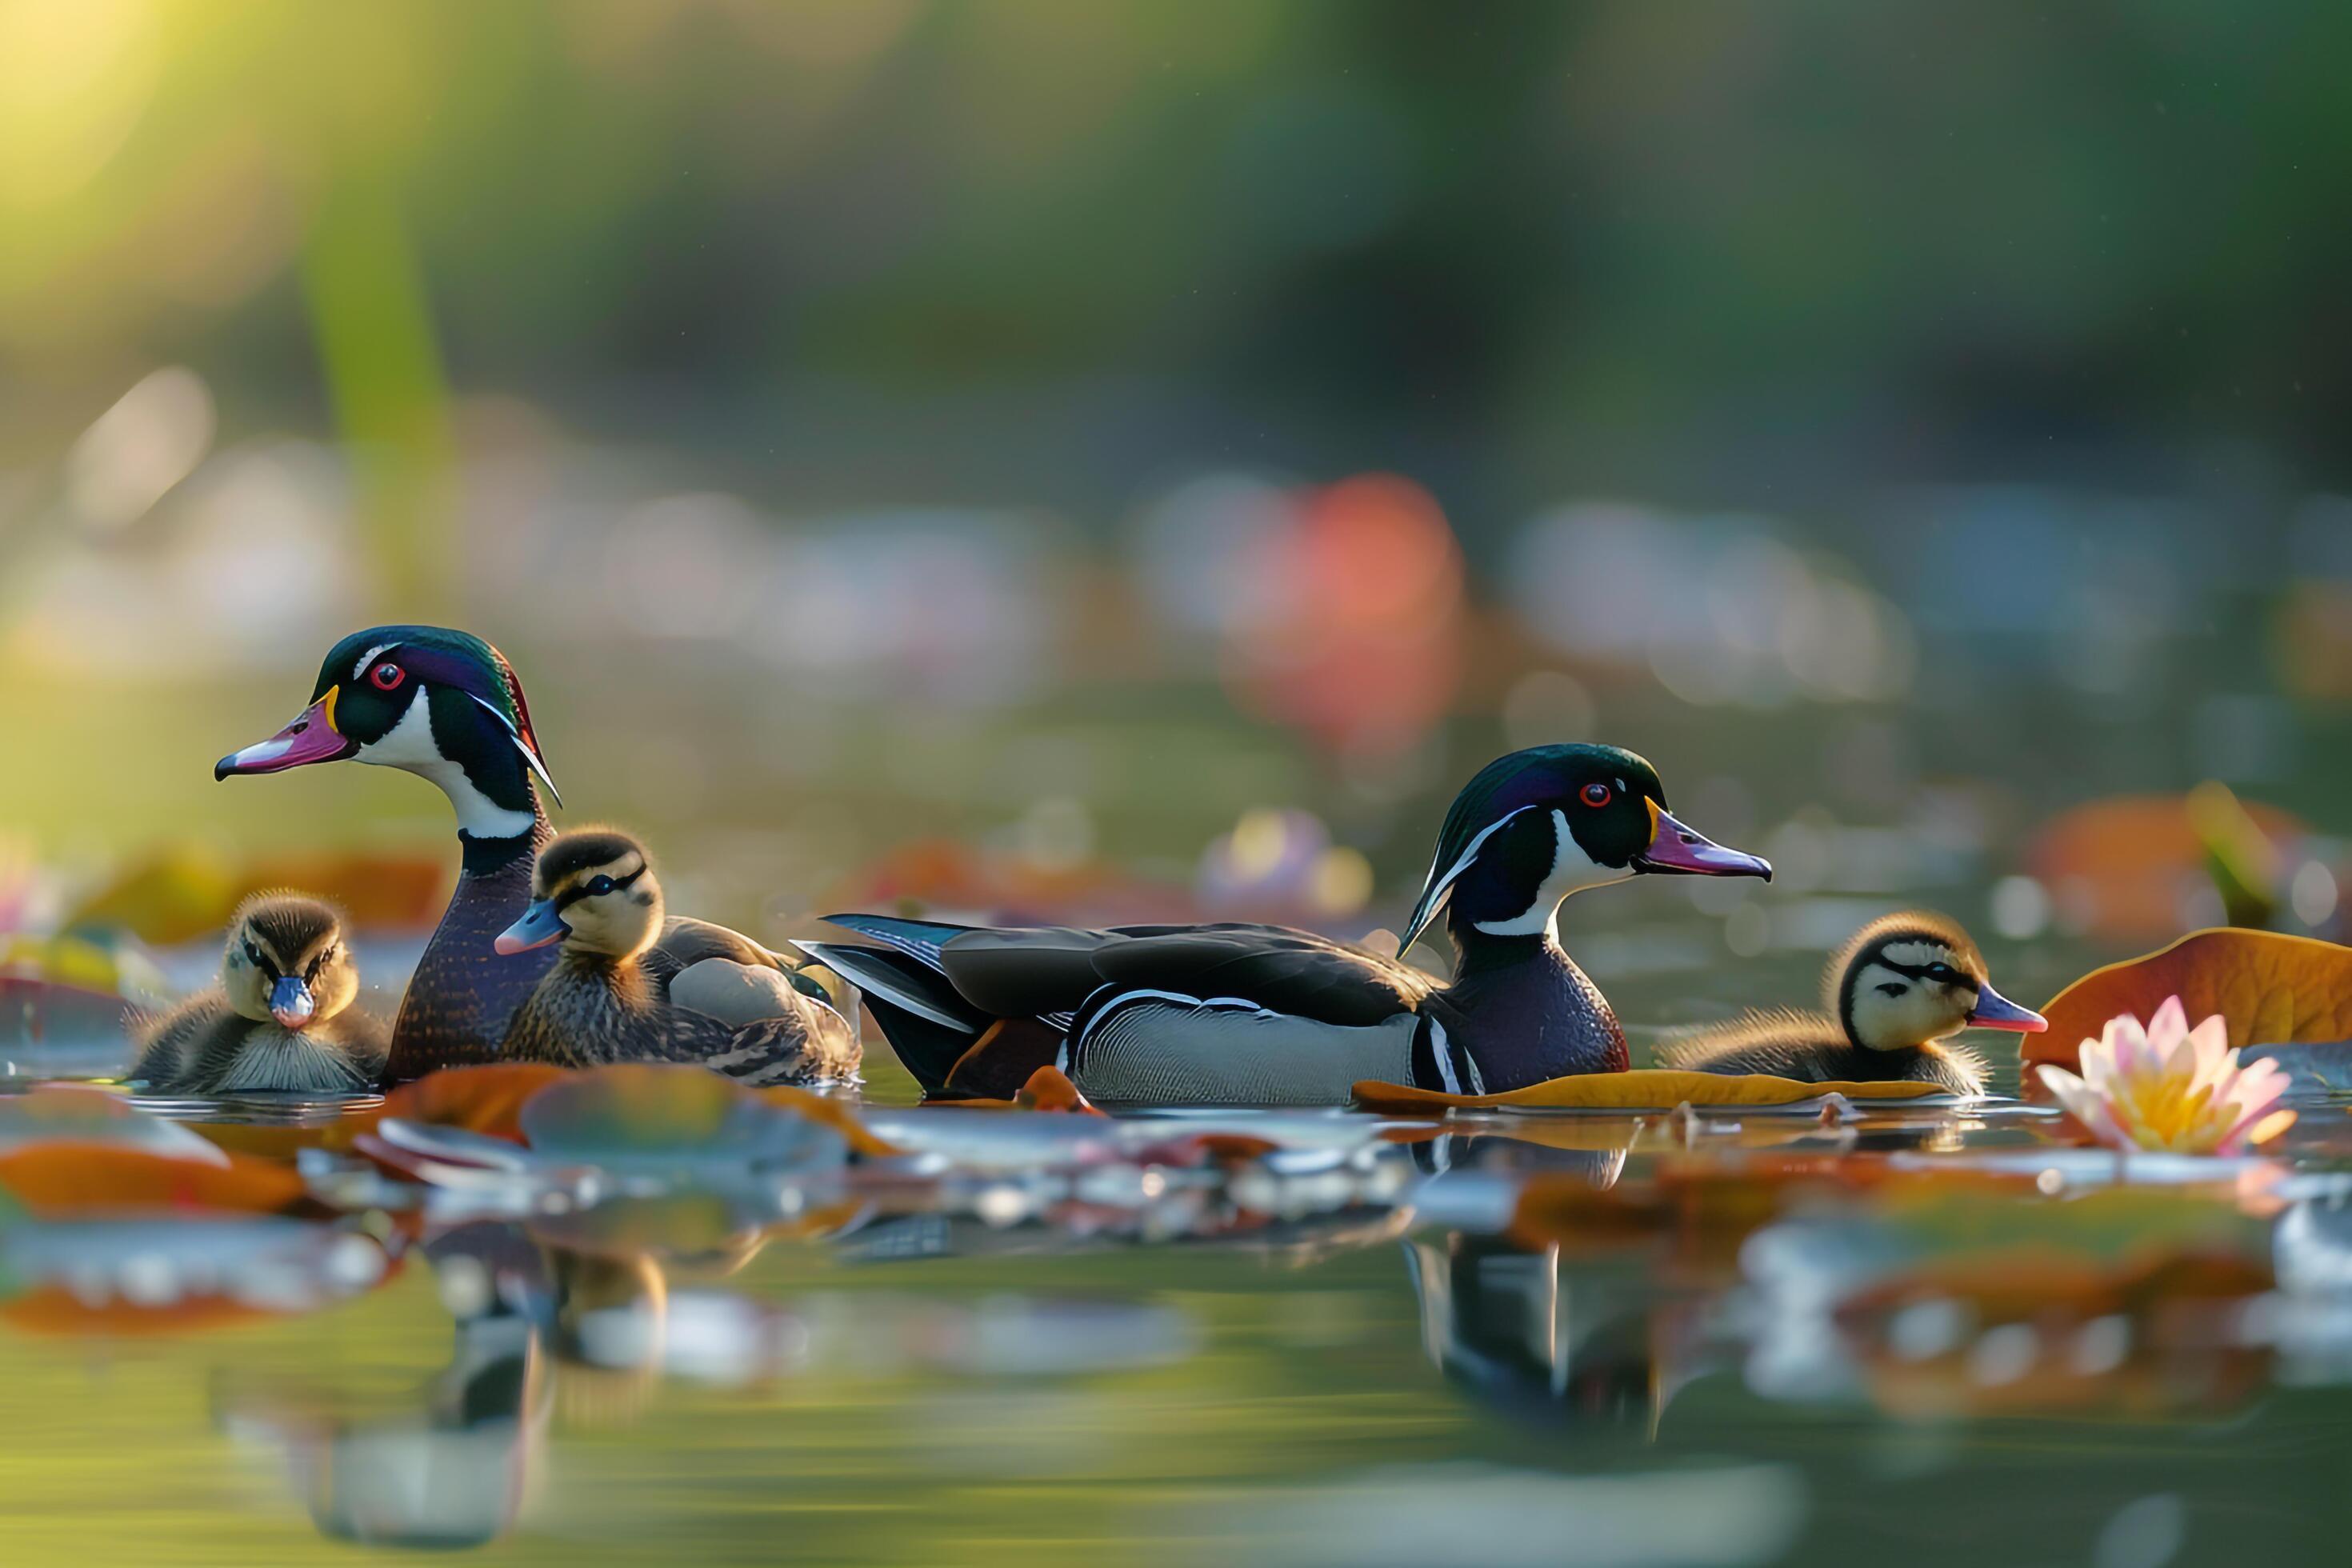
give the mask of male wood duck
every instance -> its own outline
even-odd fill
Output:
[[[1768,1074],[1808,1081],[1933,1081],[1957,1096],[1981,1095],[1988,1067],[1980,1052],[1949,1039],[1967,1027],[2034,1034],[2048,1027],[2042,1015],[2007,1000],[1991,986],[1984,959],[1963,928],[1942,915],[1915,910],[1888,915],[1864,927],[1832,957],[1822,978],[1826,1012],[1788,1010],[1756,1013],[1669,1042],[1658,1053],[1664,1067],[1731,1074]]]
[[[1576,744],[1528,748],[1488,763],[1454,801],[1401,946],[1407,949],[1443,910],[1457,959],[1450,985],[1396,959],[1298,930],[1240,923],[1086,930],[975,928],[853,912],[830,919],[884,945],[799,944],[866,990],[867,1005],[902,1060],[931,1097],[1010,1097],[1037,1067],[1057,1062],[1091,1100],[1135,1103],[1339,1103],[1359,1079],[1376,1079],[1460,1092],[1497,1092],[1570,1074],[1622,1070],[1629,1065],[1624,1036],[1609,1004],[1559,944],[1556,910],[1569,894],[1648,873],[1770,877],[1765,860],[1713,844],[1667,814],[1663,787],[1649,762],[1616,746]]]
[[[666,931],[662,894],[647,852],[632,836],[609,829],[583,829],[556,836],[537,857],[531,902],[520,919],[496,940],[499,952],[512,954],[553,946],[559,957],[517,1013],[504,1046],[507,1058],[579,1068],[630,1061],[691,1062],[752,1084],[803,1084],[853,1079],[861,1056],[856,1029],[827,1004],[796,988],[789,964],[739,933],[700,921],[671,922],[668,952],[655,945]]]
[[[325,657],[310,707],[275,736],[220,759],[216,779],[346,760],[399,768],[434,782],[450,801],[458,820],[463,865],[449,906],[416,965],[394,1026],[386,1079],[396,1083],[446,1066],[495,1060],[516,1011],[555,962],[552,947],[501,952],[493,944],[530,900],[533,858],[552,834],[536,786],[561,800],[546,764],[520,680],[504,655],[478,637],[449,628],[396,624],[371,628],[345,637]],[[679,964],[689,963],[702,939],[687,931]],[[673,918],[669,926],[718,930]],[[659,945],[668,951],[673,934],[666,929]]]
[[[163,1093],[214,1094],[253,1091],[363,1092],[374,1088],[386,1058],[386,1033],[382,1024],[354,1005],[360,980],[334,910],[318,900],[296,894],[260,894],[241,904],[231,922],[220,984],[189,998],[138,1032],[140,1054],[130,1076]]]

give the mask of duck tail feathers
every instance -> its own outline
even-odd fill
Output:
[[[816,962],[860,988],[870,1006],[877,1000],[944,1027],[977,1033],[988,1022],[965,1003],[941,973],[914,956],[883,948],[838,943],[809,942],[799,944]]]
[[[900,1060],[929,1094],[943,1089],[951,1071],[994,1020],[981,1016],[956,994],[944,976],[912,954],[885,948],[805,942],[800,945],[816,960],[861,989],[865,1005]]]
[[[941,950],[945,943],[972,928],[954,924],[865,913],[842,913],[823,917],[829,923],[846,928],[918,961],[934,972],[942,969]],[[803,943],[808,949],[818,944]]]

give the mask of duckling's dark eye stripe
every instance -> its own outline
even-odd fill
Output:
[[[580,885],[568,889],[554,900],[556,910],[562,910],[588,897],[603,895],[591,893],[589,885]],[[602,891],[607,893],[626,889],[642,878],[650,868],[642,863],[637,869],[622,878],[610,879],[609,886]]]
[[[1948,964],[1939,962],[1923,965],[1910,965],[1896,962],[1882,954],[1871,961],[1877,966],[1916,981],[1935,981],[1942,983],[1965,984],[1972,988],[1980,988],[1980,983]]]
[[[263,974],[266,978],[273,982],[282,978],[281,973],[274,963],[264,955],[257,944],[247,940],[244,944],[244,950],[247,958]]]

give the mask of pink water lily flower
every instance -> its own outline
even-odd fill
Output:
[[[2048,1064],[2038,1068],[2042,1081],[2070,1113],[2104,1144],[2174,1152],[2229,1154],[2267,1142],[2293,1125],[2296,1112],[2276,1108],[2292,1079],[2269,1057],[2241,1066],[2239,1051],[2228,1047],[2226,1020],[2217,1014],[2190,1029],[2177,994],[2160,1005],[2144,1029],[2133,1015],[2120,1015],[2105,1024],[2100,1039],[2081,1042],[2079,1075]]]

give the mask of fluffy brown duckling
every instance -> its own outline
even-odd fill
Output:
[[[688,1061],[757,1084],[803,1083],[854,1078],[862,1056],[855,1027],[839,1012],[803,989],[786,961],[726,927],[665,920],[661,889],[645,847],[625,832],[587,828],[561,834],[540,852],[534,871],[532,901],[522,917],[497,940],[501,953],[562,942],[556,962],[516,1015],[505,1042],[508,1058],[577,1067],[627,1061]]]
[[[268,1091],[355,1093],[373,1089],[385,1064],[389,1033],[382,1023],[353,1005],[361,983],[336,910],[318,900],[293,893],[263,893],[242,903],[230,923],[220,984],[185,1000],[139,1031],[140,1054],[131,1075],[159,1092],[204,1094]]]
[[[1664,1067],[1730,1074],[1768,1074],[1805,1081],[1928,1081],[1963,1097],[1981,1095],[1988,1064],[1973,1047],[1949,1043],[1949,1037],[1969,1027],[2033,1033],[2048,1026],[2041,1015],[2009,1001],[1991,987],[1983,958],[1963,928],[1942,915],[1915,910],[1888,915],[1864,926],[1831,960],[1824,973],[1825,1013],[1788,1010],[1754,1013],[1668,1043],[1657,1052]]]

